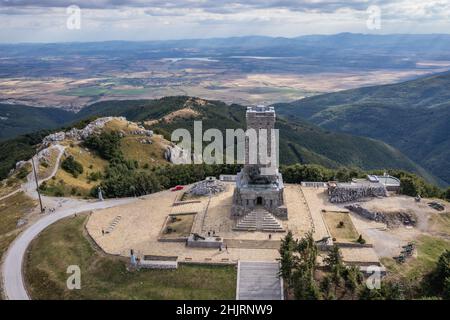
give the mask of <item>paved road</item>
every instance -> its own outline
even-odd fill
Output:
[[[27,249],[32,240],[42,231],[50,225],[64,218],[77,213],[116,206],[136,201],[136,198],[129,198],[113,200],[99,201],[89,201],[67,198],[59,198],[42,196],[42,200],[45,206],[49,208],[56,208],[54,213],[44,215],[19,235],[8,249],[2,268],[3,285],[6,297],[13,300],[26,300],[30,299],[26,291],[23,279],[22,268],[24,256]],[[37,199],[38,197],[34,175],[33,172],[28,175],[27,180],[18,190],[6,196],[7,197],[17,192],[23,191],[32,198]],[[50,179],[56,175],[62,155],[63,155],[65,147],[56,144],[53,148],[57,148],[59,152],[53,170],[49,176],[39,181],[41,183]]]
[[[236,299],[239,300],[283,300],[283,287],[282,280],[278,277],[279,267],[279,262],[261,262],[239,261],[238,266],[238,273]]]
[[[2,268],[2,272],[5,295],[8,299],[15,300],[28,300],[30,299],[25,288],[22,271],[23,259],[28,246],[35,237],[48,226],[59,220],[77,213],[86,211],[111,207],[131,202],[137,200],[134,198],[127,198],[125,199],[100,201],[96,202],[89,202],[73,201],[67,204],[66,208],[60,209],[51,214],[47,214],[30,226],[22,233],[18,237],[12,244],[7,252]]]

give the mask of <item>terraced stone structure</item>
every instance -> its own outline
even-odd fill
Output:
[[[236,181],[236,186],[233,197],[232,216],[243,217],[237,224],[237,229],[245,229],[240,227],[246,226],[251,222],[255,221],[249,229],[255,229],[265,231],[271,231],[268,229],[276,229],[280,231],[276,223],[271,228],[262,227],[271,224],[270,214],[281,219],[287,219],[288,215],[284,197],[284,187],[281,172],[279,174],[276,154],[271,154],[278,151],[278,146],[273,144],[277,141],[272,137],[272,130],[275,124],[275,111],[273,107],[259,106],[254,107],[248,107],[246,113],[247,129],[252,129],[256,130],[257,142],[256,158],[251,159],[255,151],[253,143],[249,138],[246,139],[245,148],[245,163],[243,169],[237,174]],[[260,149],[260,139],[267,139],[267,150]],[[262,217],[264,221],[255,220],[255,217]],[[260,129],[266,129],[266,134],[261,133]],[[251,213],[256,210],[260,211],[258,215]],[[261,214],[261,210],[267,211],[267,214]],[[264,158],[266,154],[268,158]],[[250,214],[247,218],[245,216]]]

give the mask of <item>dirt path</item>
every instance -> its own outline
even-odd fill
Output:
[[[36,183],[35,178],[33,172],[31,172],[27,177],[27,182],[24,183],[21,188],[27,195],[33,199],[38,199],[38,195],[36,189]],[[51,173],[48,177],[45,178],[38,181],[39,186],[40,184],[53,178],[56,174],[59,168],[59,164],[62,157],[64,153],[65,147],[58,144],[57,144],[52,147],[58,149],[59,153],[56,159],[55,164]]]
[[[0,201],[1,201],[7,198],[16,194],[21,191],[22,191],[22,188],[19,188],[14,191],[4,196],[0,197]]]
[[[33,199],[38,199],[38,195],[36,189],[36,184],[34,175],[33,171],[28,174],[26,182],[22,184],[19,188],[8,194],[0,197],[0,201],[5,199],[18,193],[24,191],[27,195]],[[59,152],[53,168],[51,173],[48,177],[38,180],[39,184],[49,180],[55,176],[59,168],[59,164],[63,154],[64,154],[65,147],[58,144],[51,147],[52,148],[56,148]],[[31,159],[27,162],[31,163]]]

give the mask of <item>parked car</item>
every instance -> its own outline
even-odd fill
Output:
[[[178,185],[174,187],[170,190],[173,191],[177,191],[185,189],[184,188],[184,186]]]

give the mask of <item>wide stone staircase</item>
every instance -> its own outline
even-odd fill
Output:
[[[238,272],[236,296],[236,300],[284,300],[283,289],[283,283],[279,276],[279,262],[263,262],[239,261],[238,266]]]
[[[238,231],[253,231],[276,232],[283,232],[285,231],[280,223],[271,213],[266,210],[262,208],[256,208],[241,219],[237,223],[233,230]]]

